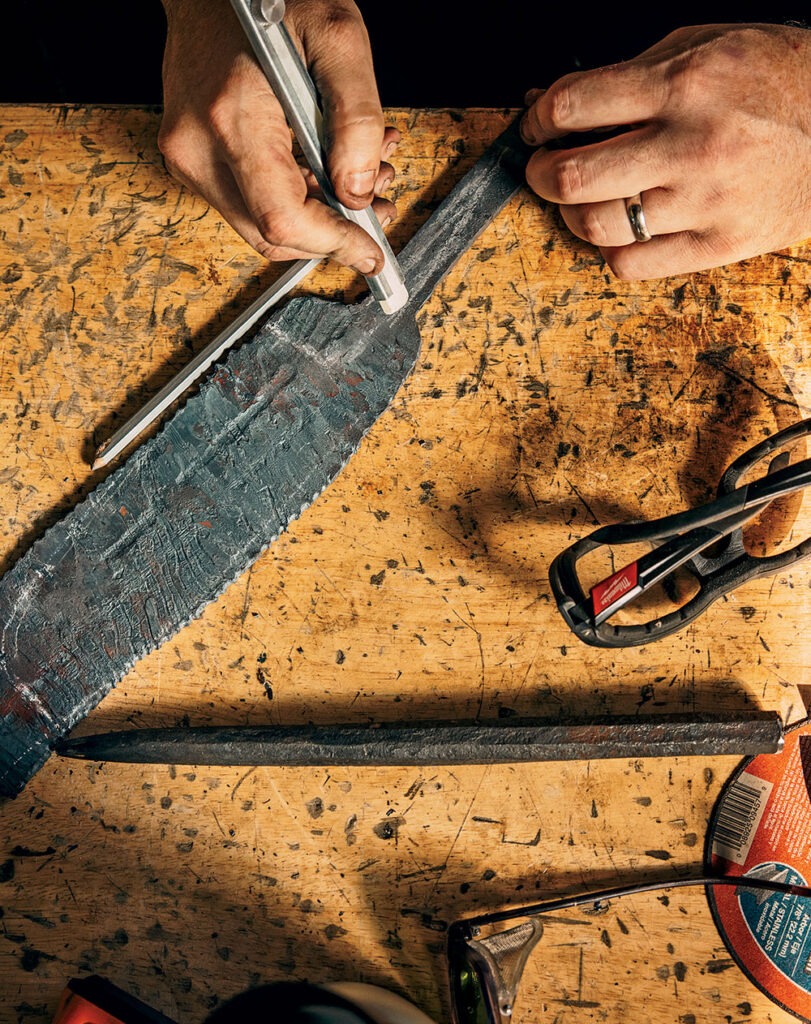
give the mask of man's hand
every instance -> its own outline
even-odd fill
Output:
[[[250,245],[271,261],[328,255],[366,275],[381,271],[383,252],[367,233],[319,200],[313,176],[297,165],[292,152],[291,135],[282,110],[256,61],[228,0],[164,0],[168,26],[163,68],[164,113],[158,141],[168,170],[178,180],[212,204]],[[327,140],[327,167],[338,200],[351,209],[361,209],[371,204],[384,226],[396,213],[393,204],[380,197],[395,175],[386,158],[395,150],[400,134],[384,126],[366,30],[353,0],[288,0],[285,24],[300,49],[321,96]]]
[[[544,92],[532,91],[521,129],[528,144],[542,146],[569,133],[621,127],[626,131],[575,149],[539,149],[528,162],[527,182],[541,197],[561,205],[562,217],[574,234],[598,246],[614,273],[622,279],[643,279],[691,272],[781,249],[811,237],[811,30],[773,25],[713,25],[679,29],[632,61],[602,69],[564,76]],[[644,216],[652,241],[635,241],[624,199],[641,194]]]

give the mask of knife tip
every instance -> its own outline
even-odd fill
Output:
[[[93,749],[95,745],[86,738],[80,738],[76,739],[70,739],[58,740],[51,746],[54,753],[60,756],[76,759],[90,760],[97,759]]]

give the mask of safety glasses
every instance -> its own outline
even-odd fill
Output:
[[[686,626],[719,597],[751,579],[772,574],[811,554],[811,516],[807,507],[800,510],[811,480],[811,459],[805,457],[811,419],[806,419],[764,440],[734,461],[722,476],[716,499],[699,507],[647,522],[635,522],[601,527],[560,553],[550,565],[550,583],[559,609],[565,621],[579,639],[593,646],[610,647],[638,646],[668,635]],[[794,524],[806,522],[808,532],[798,544]]]
[[[579,1009],[590,1019],[598,1006],[607,1011],[606,1003],[582,997],[583,970],[616,992],[620,976],[619,996],[629,1010],[634,1006],[634,986],[630,969],[626,978],[617,973],[617,964],[641,960],[654,953],[649,947],[662,940],[662,958],[667,947],[676,960],[672,942],[690,928],[717,934],[709,921],[700,923],[702,907],[684,908],[667,891],[692,888],[700,897],[712,887],[737,886],[739,892],[755,893],[759,902],[772,893],[784,899],[811,900],[811,888],[770,879],[749,876],[692,878],[639,884],[566,897],[460,920],[451,925],[448,936],[449,983],[454,1024],[504,1024],[525,1021],[556,1023],[575,1019],[566,1012]],[[629,940],[626,961],[616,948],[611,954],[614,971],[601,971],[583,963],[584,930],[594,931],[590,948],[603,949],[613,941],[605,919],[615,900],[629,898],[616,907],[616,943],[631,935],[634,921],[643,944],[642,951]],[[633,897],[656,892],[656,912],[671,917],[657,929],[651,919],[632,905]],[[537,976],[523,1002],[518,999],[519,987],[529,962],[533,961]],[[560,982],[557,960],[570,959],[570,982]],[[654,1019],[637,1016],[644,1007],[637,1005],[635,1019]],[[660,967],[648,971],[662,977]],[[539,1003],[549,1004],[545,1013]]]

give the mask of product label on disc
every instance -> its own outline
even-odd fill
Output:
[[[712,874],[746,875],[793,884],[809,884],[811,870],[811,721],[806,720],[786,733],[784,748],[779,754],[759,755],[746,761],[729,782],[720,796],[710,825],[707,854]],[[778,1004],[804,1020],[811,1020],[811,899],[747,889],[744,879],[741,885],[709,888],[710,903],[720,931],[733,957],[756,985]]]

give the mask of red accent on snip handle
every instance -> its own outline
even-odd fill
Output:
[[[63,991],[53,1024],[176,1024],[172,1020],[105,979],[95,975],[71,979]]]
[[[72,990],[68,987],[64,991],[54,1019],[53,1024],[123,1024],[121,1018],[114,1016]]]
[[[619,570],[609,577],[594,586],[590,592],[592,602],[593,614],[597,616],[617,602],[625,593],[636,587],[638,578],[637,569],[637,562],[635,561]]]

